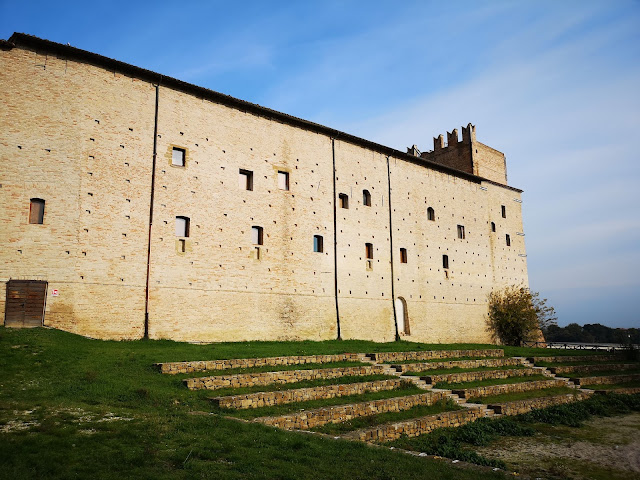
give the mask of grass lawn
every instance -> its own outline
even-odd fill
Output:
[[[539,398],[567,394],[576,394],[576,389],[568,387],[553,387],[547,389],[508,393],[483,397],[470,398],[467,402],[472,403],[494,404],[535,398]]]
[[[140,341],[118,342],[91,340],[60,331],[44,329],[17,330],[0,327],[0,468],[3,478],[19,479],[78,478],[105,479],[181,479],[192,478],[233,479],[271,478],[288,479],[411,479],[428,478],[474,480],[479,478],[504,479],[503,473],[466,468],[449,462],[410,456],[397,451],[369,447],[363,444],[284,431],[258,424],[229,419],[215,413],[210,391],[188,391],[178,376],[161,374],[153,366],[155,362],[306,354],[429,349],[434,347],[403,342],[384,344],[356,341],[304,342],[247,342],[228,344],[195,345],[166,341]]]

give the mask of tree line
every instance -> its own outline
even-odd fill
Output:
[[[582,326],[576,323],[571,323],[564,327],[560,327],[556,324],[552,324],[548,325],[543,328],[543,333],[547,342],[569,342],[592,343],[609,343],[632,344],[640,344],[640,328],[612,328],[598,323],[592,324],[586,324]]]

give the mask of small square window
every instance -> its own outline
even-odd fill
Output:
[[[190,218],[182,216],[177,216],[175,223],[175,233],[177,237],[182,237],[184,238],[189,237]]]
[[[465,227],[461,225],[457,225],[457,230],[458,238],[461,239],[465,239]]]
[[[403,263],[407,263],[407,249],[405,248],[400,248],[400,262]]]
[[[315,235],[314,238],[314,252],[317,252],[322,253],[323,251],[323,237],[319,235]]]
[[[347,194],[341,193],[339,195],[339,202],[340,208],[347,209],[349,209],[349,198]]]
[[[365,246],[365,251],[366,259],[371,260],[373,259],[373,247],[372,243],[366,243]]]
[[[172,157],[172,165],[177,166],[184,167],[185,165],[185,150],[180,148],[174,147],[173,146]]]
[[[43,224],[44,213],[45,205],[45,200],[37,198],[31,198],[30,203],[29,224]]]
[[[253,172],[248,170],[240,169],[239,172],[239,187],[244,190],[253,191]]]
[[[263,245],[263,228],[259,226],[253,226],[252,229],[252,243],[255,245]]]
[[[289,173],[284,171],[278,171],[278,188],[282,190],[289,190]]]

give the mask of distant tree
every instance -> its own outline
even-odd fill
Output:
[[[492,291],[489,296],[488,328],[495,340],[507,345],[520,345],[526,341],[534,341],[540,338],[540,332],[553,325],[557,326],[554,308],[546,305],[547,299],[540,299],[538,292],[531,292],[528,288],[521,286],[507,286],[502,289]]]

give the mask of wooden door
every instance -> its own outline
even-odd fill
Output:
[[[5,312],[5,326],[21,328],[42,326],[43,322],[46,301],[47,281],[27,280],[10,280],[7,282]]]

